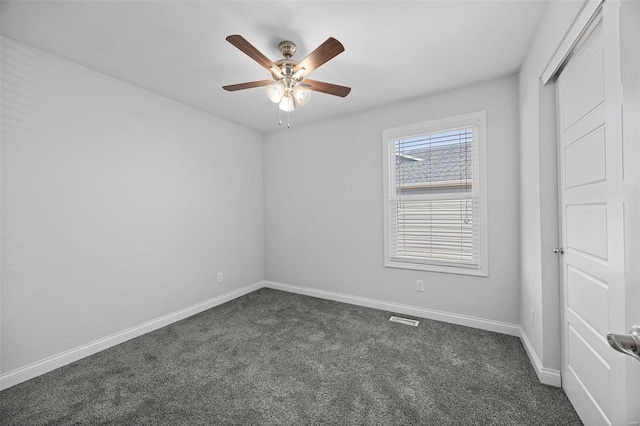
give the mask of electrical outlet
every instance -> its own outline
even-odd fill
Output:
[[[535,320],[534,310],[531,307],[530,310],[530,322],[531,328],[534,328]]]
[[[218,272],[217,275],[217,282],[219,283],[223,282],[223,274],[222,272]]]
[[[416,291],[420,292],[424,292],[424,281],[422,280],[416,280]]]

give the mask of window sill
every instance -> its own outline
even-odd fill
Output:
[[[444,273],[485,277],[488,277],[488,268],[474,269],[461,267],[433,265],[410,263],[391,261],[386,261],[384,266],[388,268],[392,268],[414,270]]]

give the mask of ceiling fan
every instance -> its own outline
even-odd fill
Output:
[[[230,35],[225,39],[266,69],[271,72],[273,80],[263,80],[224,86],[223,90],[234,91],[258,87],[267,86],[267,95],[272,102],[279,104],[280,110],[288,112],[294,110],[297,105],[303,105],[307,103],[310,97],[310,91],[320,92],[336,96],[345,97],[350,93],[351,88],[305,78],[308,74],[345,50],[342,44],[334,38],[330,37],[301,61],[291,59],[297,48],[294,42],[288,41],[283,41],[279,44],[278,48],[284,58],[273,62],[240,35]]]

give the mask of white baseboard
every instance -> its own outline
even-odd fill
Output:
[[[264,281],[264,287],[321,298],[336,301],[372,308],[424,318],[446,322],[489,331],[515,336],[520,336],[520,327],[519,325],[484,319],[434,310],[389,302],[356,296],[282,283],[270,281]]]
[[[523,328],[521,326],[519,336],[536,374],[541,383],[557,387],[561,387],[561,374],[559,370],[551,369],[544,367],[533,348]]]
[[[543,367],[525,333],[519,325],[456,314],[362,297],[327,291],[270,281],[260,281],[236,290],[130,328],[120,332],[44,359],[0,375],[0,390],[8,388],[96,353],[214,307],[264,287],[377,309],[456,324],[504,334],[520,337],[527,354],[541,383],[554,386],[561,386],[559,371]]]
[[[230,292],[155,319],[114,334],[64,352],[49,357],[25,366],[0,375],[0,391],[43,374],[129,340],[209,309],[259,289],[265,285],[261,281]]]

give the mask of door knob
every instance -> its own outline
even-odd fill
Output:
[[[631,356],[640,361],[640,326],[633,326],[628,334],[621,334],[607,333],[607,341],[612,348],[620,352]]]
[[[564,252],[563,248],[557,248],[553,249],[553,251],[555,254],[564,254]]]

